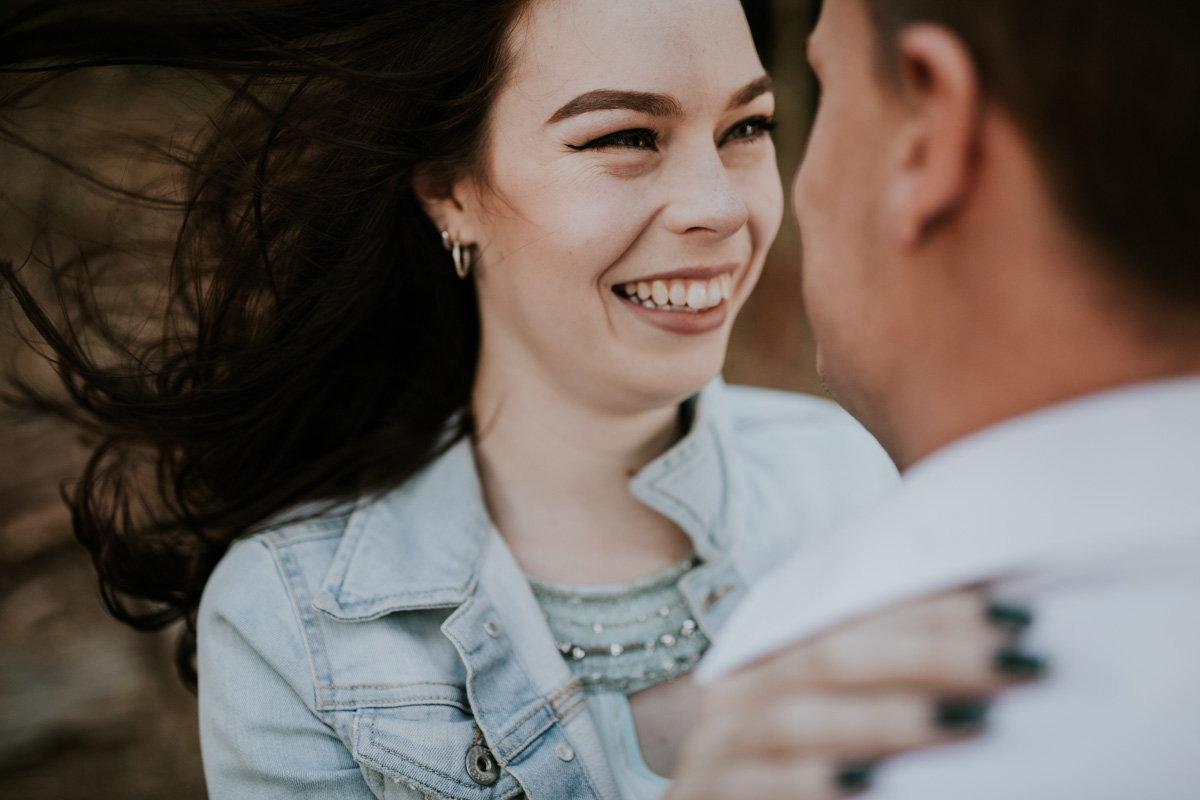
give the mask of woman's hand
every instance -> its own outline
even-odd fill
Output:
[[[858,620],[744,668],[708,688],[702,696],[689,736],[685,741],[667,800],[727,800],[733,798],[820,800],[842,797],[867,787],[874,762],[895,753],[942,744],[973,735],[983,726],[990,697],[1015,681],[1035,677],[1042,664],[1016,649],[1016,638],[1029,621],[1029,615],[1019,609],[989,605],[982,592],[963,590],[913,602]]]

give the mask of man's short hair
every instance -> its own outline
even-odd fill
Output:
[[[1007,110],[1028,137],[1063,213],[1083,234],[1109,254],[1120,274],[1163,299],[1200,310],[1200,150],[1200,3],[1195,0],[865,0],[876,28],[883,75],[895,75],[895,37],[907,23],[932,22],[948,27],[964,41],[976,63],[985,92]]]

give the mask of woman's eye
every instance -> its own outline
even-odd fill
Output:
[[[657,133],[647,129],[635,129],[608,134],[581,145],[567,145],[572,149],[580,151],[613,147],[641,150],[657,150]]]
[[[776,128],[778,123],[772,118],[758,116],[741,121],[728,131],[723,141],[745,141],[754,140]]]

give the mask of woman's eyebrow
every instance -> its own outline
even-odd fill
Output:
[[[668,95],[635,91],[600,89],[581,94],[560,107],[548,120],[546,124],[552,124],[577,115],[595,111],[621,109],[634,111],[660,117],[677,117],[683,115],[682,107],[676,99]],[[749,103],[759,96],[773,90],[773,83],[769,75],[763,75],[735,92],[728,106],[729,111]]]
[[[678,101],[667,95],[644,92],[602,89],[584,93],[567,102],[550,117],[547,124],[555,123],[580,114],[603,110],[625,109],[660,117],[682,116],[682,109]]]
[[[773,92],[773,82],[769,75],[764,75],[752,81],[736,92],[733,96],[727,110],[732,110],[749,103],[758,97],[769,92]]]

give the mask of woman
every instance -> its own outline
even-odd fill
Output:
[[[82,407],[109,430],[74,499],[78,530],[94,551],[108,597],[118,613],[143,623],[195,622],[205,772],[213,797],[651,797],[663,793],[695,694],[685,675],[746,587],[783,555],[887,487],[895,476],[879,448],[843,415],[818,400],[723,387],[717,377],[734,317],[755,283],[781,218],[781,190],[770,137],[774,99],[738,3],[731,0],[440,1],[321,9],[310,4],[236,18],[141,9],[127,19],[93,19],[119,38],[47,18],[7,59],[25,61],[53,40],[57,55],[96,54],[98,40],[121,59],[203,67],[241,81],[194,163],[198,177],[174,266],[173,299],[193,323],[163,342],[140,375],[95,367],[71,341],[59,341],[65,375]],[[867,758],[951,735],[910,723],[908,739],[851,744],[844,752]],[[140,509],[138,468],[148,447],[159,483]],[[987,691],[991,684],[975,676],[933,686]],[[137,615],[124,596],[158,601],[153,615]],[[48,335],[52,326],[26,295],[24,308]],[[840,779],[851,790],[863,773],[850,769]],[[914,719],[930,711],[922,694]]]

